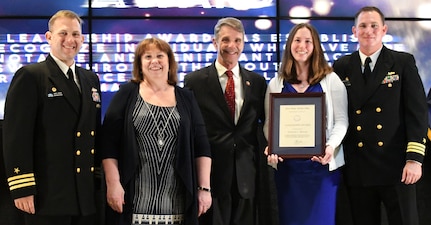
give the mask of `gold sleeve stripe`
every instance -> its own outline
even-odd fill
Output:
[[[28,174],[25,175],[27,176],[21,176],[21,178],[19,179],[7,179],[11,181],[9,181],[9,186],[11,191],[17,189],[30,186],[34,186],[35,184],[35,180],[34,176],[28,176]]]
[[[9,181],[7,182],[11,182],[15,180],[23,179],[33,177],[34,179],[34,173],[29,173],[27,174],[23,174],[11,177],[10,176],[7,180]]]
[[[428,130],[427,134],[428,140],[431,140],[431,130],[429,127]]]
[[[9,181],[9,186],[13,186],[18,184],[30,182],[34,182],[35,180],[35,179],[33,176],[32,178],[28,178],[17,180],[10,182]]]
[[[405,152],[412,152],[417,153],[423,155],[425,155],[425,145],[420,143],[414,142],[409,142],[407,146],[407,151]]]
[[[17,185],[12,186],[8,189],[10,189],[10,191],[21,188],[30,186],[34,186],[36,185],[35,182],[27,182],[29,183],[25,183]]]

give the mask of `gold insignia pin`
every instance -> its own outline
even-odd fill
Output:
[[[51,90],[53,91],[51,92],[56,92],[58,90],[54,87],[53,86]]]

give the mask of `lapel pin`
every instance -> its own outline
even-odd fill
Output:
[[[248,81],[246,81],[246,85],[249,86],[252,84]]]

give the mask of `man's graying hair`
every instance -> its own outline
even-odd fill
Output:
[[[218,39],[219,33],[222,26],[228,26],[239,32],[241,32],[244,36],[245,32],[242,22],[238,19],[231,17],[227,17],[219,20],[218,21],[214,28],[214,35],[215,39]]]

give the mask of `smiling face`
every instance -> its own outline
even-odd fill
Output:
[[[218,35],[213,39],[213,43],[218,53],[217,59],[219,63],[229,70],[236,66],[238,62],[240,56],[244,48],[244,34],[227,25],[225,25],[220,28]]]
[[[153,44],[149,46],[149,47],[144,53],[141,57],[141,69],[145,77],[161,77],[165,79],[163,80],[168,80],[169,66],[169,58],[166,52],[163,51],[158,48],[154,45]]]
[[[352,26],[352,31],[354,35],[358,40],[360,47],[361,52],[367,55],[371,55],[372,54],[382,47],[383,43],[382,42],[383,37],[386,35],[387,30],[387,26],[383,22],[381,17],[379,13],[375,11],[364,11],[359,14],[356,20],[356,26]]]
[[[75,56],[77,55],[84,41],[84,37],[82,34],[81,25],[78,20],[66,17],[58,17],[54,22],[50,28],[50,31],[47,31],[45,35],[51,49],[50,52],[56,57],[69,66],[73,64]]]
[[[311,33],[309,29],[305,27],[298,29],[296,33],[294,35],[291,45],[291,53],[294,59],[299,63],[307,63],[313,53],[314,46],[313,45],[313,41]]]

